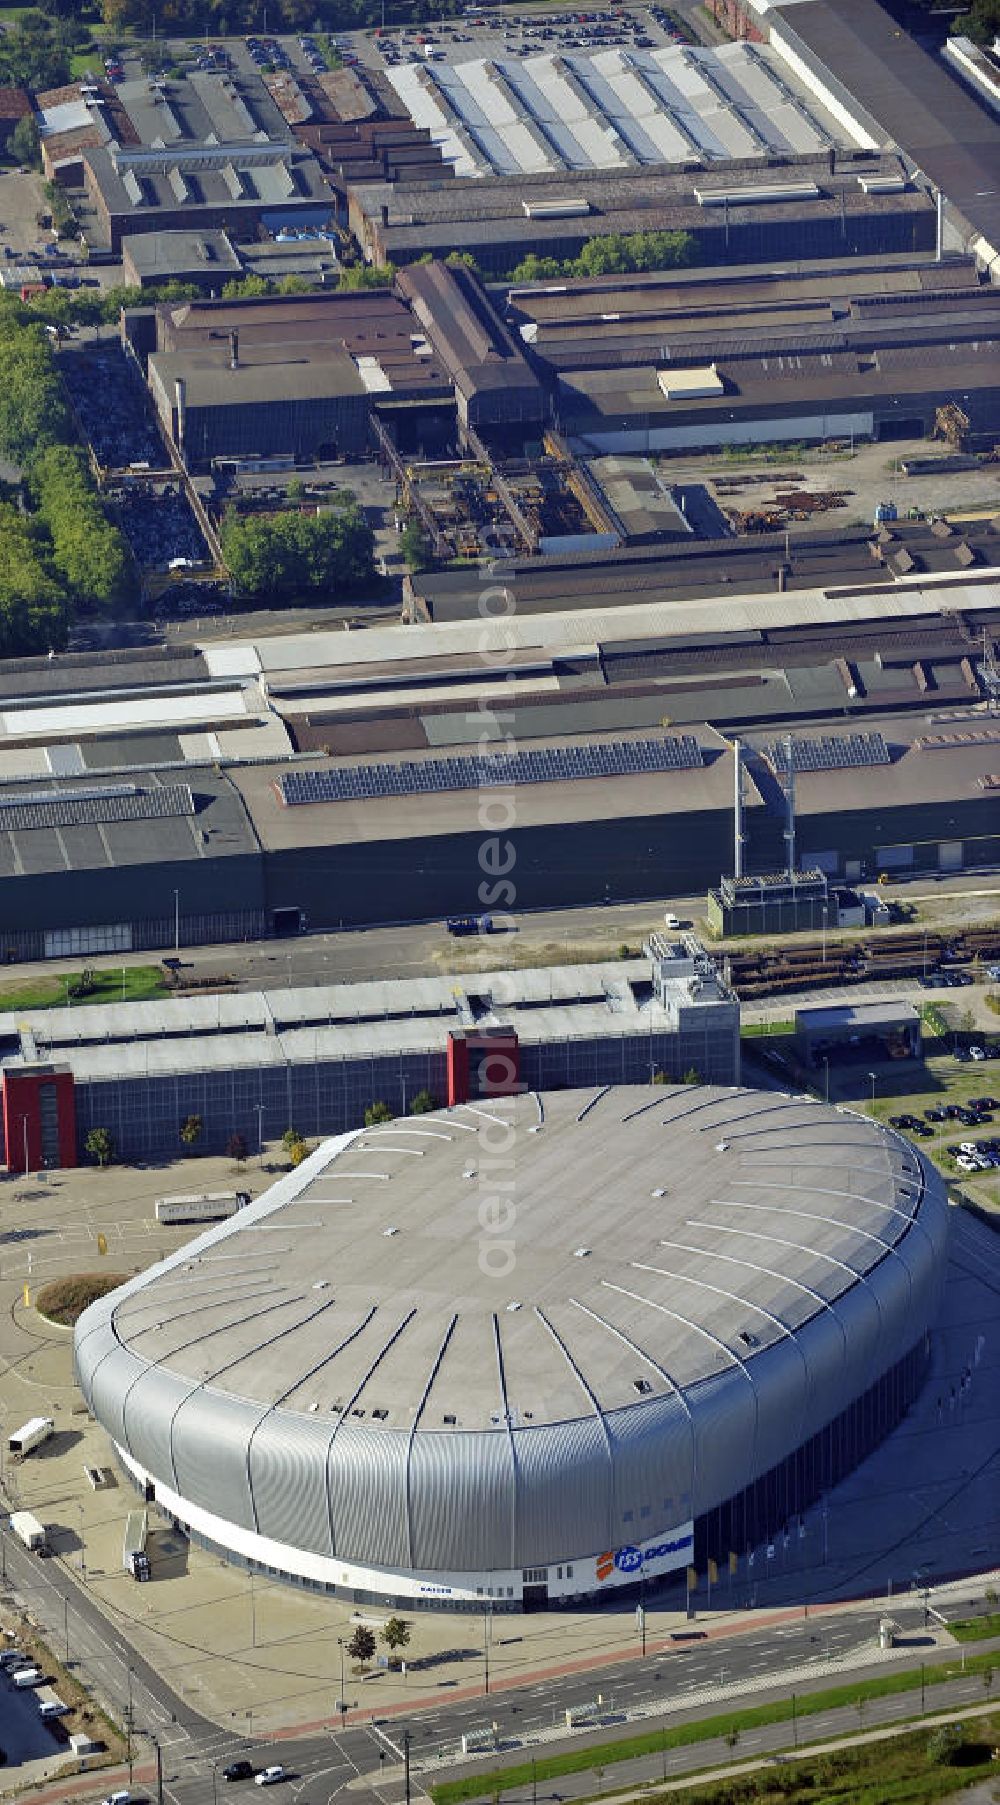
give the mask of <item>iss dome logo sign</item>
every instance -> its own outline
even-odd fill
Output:
[[[678,1552],[691,1545],[693,1538],[689,1533],[673,1540],[649,1547],[645,1551],[634,1545],[626,1545],[615,1551],[606,1551],[596,1559],[596,1576],[598,1581],[607,1581],[615,1571],[626,1576],[641,1572],[644,1565]]]

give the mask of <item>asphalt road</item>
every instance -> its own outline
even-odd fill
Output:
[[[606,1720],[599,1729],[568,1741],[523,1742],[566,1708],[562,1684],[529,1687],[503,1701],[493,1698],[414,1717],[410,1722],[411,1797],[420,1800],[433,1780],[481,1773],[484,1799],[493,1797],[490,1769],[554,1753],[559,1747],[600,1744],[720,1711],[719,1703],[636,1723],[624,1721],[624,1710],[668,1684],[692,1691],[698,1684],[683,1656],[671,1656],[642,1664],[629,1683],[620,1678]],[[294,1799],[297,1805],[331,1805],[345,1794],[358,1796],[361,1805],[403,1805],[402,1724],[396,1720],[308,1735],[265,1746],[246,1744],[239,1749],[258,1764],[281,1762],[289,1776],[275,1800]],[[676,1749],[661,1749],[603,1770],[615,1789],[691,1772],[715,1763],[788,1747],[798,1739],[814,1741],[870,1729],[917,1715],[921,1709],[920,1691],[815,1713],[800,1722],[770,1725],[741,1733],[737,1750],[729,1750],[719,1737]],[[171,1805],[216,1805],[220,1792],[229,1795],[220,1771],[231,1756],[193,1750],[166,1774],[164,1792]],[[778,1631],[749,1639],[745,1651],[716,1648],[712,1664],[731,1684],[737,1667],[751,1675],[796,1664],[796,1651]],[[533,1787],[530,1783],[503,1795],[507,1801],[534,1805],[593,1796],[596,1770],[586,1769]],[[927,1690],[929,1712],[985,1702],[986,1692],[981,1675],[972,1674]],[[472,1763],[435,1762],[436,1754],[452,1755],[463,1729],[483,1730],[496,1723],[500,1750],[496,1758]],[[751,1705],[789,1696],[779,1681],[737,1702]],[[582,1691],[589,1702],[603,1685],[607,1703],[610,1682],[591,1679]],[[820,1669],[811,1689],[822,1687],[825,1677]],[[840,1642],[858,1646],[845,1632]],[[871,1667],[856,1676],[871,1677]]]
[[[644,935],[661,926],[667,909],[688,925],[701,920],[706,902],[703,895],[593,905],[518,914],[512,930],[481,939],[449,937],[442,920],[309,934],[286,940],[269,939],[180,949],[183,976],[233,978],[242,990],[426,976],[476,969],[499,969],[541,959],[558,963],[570,949],[594,946],[602,957],[615,958],[622,942],[639,951]],[[970,915],[993,917],[1000,909],[1000,877],[968,874],[955,878],[897,887],[901,901],[970,899]],[[78,957],[19,964],[3,975],[11,983],[80,969]],[[86,963],[99,968],[120,969],[120,955],[94,955]],[[882,981],[880,991],[913,990],[914,980]],[[154,963],[157,955],[128,955],[127,964]],[[766,1011],[766,1006],[744,1008],[746,1020]],[[789,998],[778,999],[773,1007],[787,1013]],[[822,1001],[823,992],[809,992],[810,1001]],[[858,995],[870,994],[870,987],[859,986]],[[838,987],[837,1000],[848,1000]]]
[[[440,1762],[449,1777],[465,1770],[452,1761],[463,1733],[497,1725],[502,1764],[521,1756],[521,1745],[561,1722],[568,1707],[602,1700],[602,1726],[571,1739],[573,1748],[678,1721],[678,1713],[634,1721],[637,1710],[723,1686],[746,1704],[786,1694],[781,1680],[767,1687],[766,1677],[808,1665],[815,1669],[802,1691],[843,1677],[842,1664],[874,1643],[880,1613],[875,1607],[823,1614],[720,1639],[695,1641],[595,1672],[549,1679],[500,1693],[442,1704],[403,1720],[399,1716],[283,1738],[277,1743],[255,1739],[250,1717],[245,1740],[194,1712],[130,1646],[81,1588],[74,1573],[61,1562],[30,1556],[7,1531],[2,1537],[4,1593],[14,1592],[61,1656],[68,1650],[72,1667],[122,1722],[131,1697],[137,1764],[149,1759],[148,1733],[161,1745],[165,1799],[172,1805],[217,1805],[225,1763],[244,1753],[259,1767],[279,1760],[292,1776],[278,1798],[293,1797],[298,1805],[322,1805],[348,1790],[387,1805],[403,1800],[402,1741],[404,1728],[411,1734],[412,1792],[419,1797]],[[892,1614],[913,1648],[913,1663],[946,1658],[924,1639],[922,1604],[900,1600]],[[711,1743],[666,1753],[667,1774],[690,1771],[727,1754]],[[985,1691],[978,1675],[933,1691],[934,1708],[945,1701],[981,1702]],[[908,1698],[874,1701],[864,1712],[865,1727],[913,1712],[915,1694]],[[810,1717],[810,1738],[858,1727],[854,1709]],[[664,1759],[659,1753],[614,1769],[622,1784],[660,1776]],[[740,1755],[788,1744],[788,1726],[778,1726],[741,1738]],[[559,1797],[571,1798],[593,1790],[593,1775],[559,1781]],[[720,1706],[702,1702],[689,1715],[709,1715]],[[545,1740],[538,1753],[553,1753],[562,1739]],[[471,1771],[487,1773],[491,1762],[482,1762]],[[864,1663],[861,1675],[879,1671]]]

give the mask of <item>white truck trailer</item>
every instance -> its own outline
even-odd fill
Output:
[[[148,1529],[148,1512],[142,1508],[128,1513],[125,1531],[123,1549],[123,1567],[138,1582],[150,1579],[150,1564],[147,1551]]]
[[[36,1417],[28,1421],[10,1436],[8,1442],[8,1450],[11,1457],[15,1459],[24,1458],[50,1438],[54,1433],[55,1425],[53,1420],[46,1417]]]
[[[250,1193],[245,1191],[233,1191],[171,1196],[158,1199],[155,1205],[156,1221],[165,1224],[178,1224],[212,1222],[228,1218],[251,1201]]]
[[[47,1532],[45,1526],[29,1511],[16,1511],[10,1515],[10,1528],[27,1549],[34,1552],[40,1552],[47,1548]]]

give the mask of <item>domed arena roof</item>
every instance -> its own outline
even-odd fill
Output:
[[[498,1098],[382,1125],[328,1143],[246,1209],[86,1312],[77,1328],[77,1371],[94,1410],[139,1473],[222,1523],[330,1563],[377,1573],[475,1575],[529,1569],[673,1529],[742,1489],[835,1416],[914,1344],[933,1315],[948,1218],[940,1181],[910,1144],[863,1117],[800,1098],[735,1089],[648,1086]]]

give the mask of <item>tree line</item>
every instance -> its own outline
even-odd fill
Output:
[[[105,28],[115,31],[129,29],[145,36],[155,32],[157,38],[189,32],[218,38],[263,30],[262,0],[102,0],[101,12]],[[382,0],[268,0],[266,16],[268,33],[354,29],[382,23]],[[465,0],[386,0],[386,24],[459,16]],[[72,4],[72,0],[47,0],[47,5]]]
[[[502,275],[483,271],[472,252],[450,251],[443,260],[447,265],[466,267],[486,281],[510,281],[519,283],[555,279],[591,279],[599,276],[651,272],[695,265],[698,260],[697,240],[687,232],[655,230],[630,234],[612,234],[587,240],[576,257],[563,259],[530,253]],[[415,261],[421,265],[435,261],[434,253],[426,252]],[[385,267],[389,280],[395,272],[392,264]]]
[[[691,234],[681,231],[650,231],[631,234],[610,234],[588,240],[576,257],[562,260],[530,253],[512,269],[507,279],[516,282],[572,278],[591,279],[602,276],[652,272],[692,266],[697,260],[697,242]]]
[[[128,592],[131,566],[123,538],[104,513],[84,454],[75,444],[50,341],[42,325],[21,318],[20,311],[5,307],[0,313],[0,455],[21,469],[21,483],[6,482],[0,504],[0,656],[5,657],[63,648],[76,609],[114,607]]]

